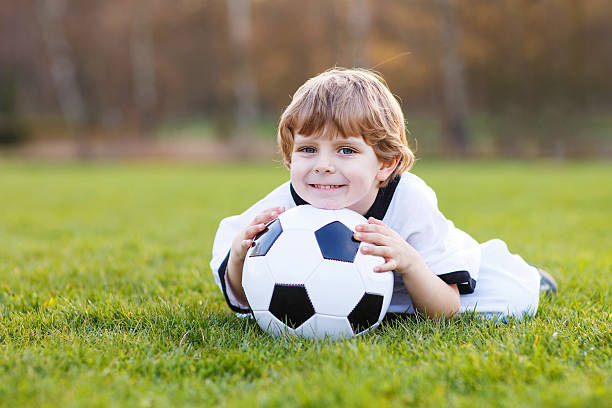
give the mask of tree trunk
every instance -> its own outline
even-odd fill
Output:
[[[82,127],[86,121],[86,115],[82,96],[76,76],[76,70],[69,45],[65,38],[63,20],[65,9],[65,0],[38,0],[37,10],[44,40],[51,66],[51,76],[54,83],[61,112],[66,123],[74,128]]]
[[[442,111],[442,126],[443,138],[452,152],[464,155],[468,152],[470,140],[468,130],[468,106],[465,82],[463,72],[463,62],[460,50],[460,31],[456,17],[454,0],[437,0],[442,16],[443,73],[444,83],[443,82],[444,104]]]
[[[134,103],[136,110],[134,118],[137,132],[140,133],[144,130],[150,129],[154,119],[154,109],[157,103],[157,90],[155,72],[155,50],[151,25],[151,15],[144,10],[138,8],[133,11],[130,44],[130,51],[134,98]],[[145,5],[143,8],[149,7]]]
[[[242,156],[249,155],[250,145],[252,141],[252,129],[258,113],[257,100],[257,89],[252,66],[252,56],[251,45],[252,39],[251,18],[251,7],[250,0],[227,0],[229,31],[233,62],[233,87],[236,101],[235,120],[232,133],[232,142],[236,148],[236,152]]]

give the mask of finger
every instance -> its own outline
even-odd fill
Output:
[[[274,220],[283,212],[285,211],[283,207],[278,207],[280,208],[275,209],[267,215],[263,222],[267,224],[271,223]]]
[[[281,213],[285,211],[285,207],[281,206],[277,206],[279,207],[274,207],[269,209],[265,211],[269,216],[274,217],[278,216]]]
[[[241,241],[241,248],[244,250],[248,250],[252,245],[253,244],[253,240],[252,239],[249,239]]]
[[[254,218],[252,224],[260,223],[264,223],[274,219],[282,212],[284,212],[285,208],[281,206],[279,207],[273,207],[265,210]]]
[[[374,224],[386,226],[382,221],[377,219],[373,217],[369,217],[368,220],[368,221],[370,224]]]
[[[354,234],[354,238],[359,241],[365,242],[376,245],[387,245],[390,243],[388,238],[386,235],[379,233],[373,233],[357,232]]]
[[[363,232],[378,232],[382,233],[386,231],[387,231],[388,226],[387,228],[386,225],[382,224],[383,225],[375,224],[360,224],[355,227],[356,231]]]
[[[275,218],[280,214],[285,211],[285,207],[281,206],[277,206],[279,207],[274,207],[270,209],[270,213],[269,217],[273,219],[274,218]]]
[[[390,247],[384,246],[366,245],[361,248],[361,252],[368,255],[379,256],[385,258],[385,259],[389,259],[393,257],[393,253]]]
[[[245,230],[245,234],[244,238],[248,240],[252,240],[255,236],[266,228],[266,224],[262,223],[258,224],[252,225]]]
[[[266,210],[258,215],[253,219],[252,224],[257,224],[266,222],[273,216],[274,212],[273,210]]]
[[[397,263],[393,260],[388,260],[388,261],[381,265],[374,267],[374,272],[379,273],[391,271],[395,270],[397,267]]]

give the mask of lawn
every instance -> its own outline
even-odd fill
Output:
[[[494,323],[463,317],[445,323],[415,318],[396,321],[360,338],[335,342],[270,338],[250,320],[236,318],[226,306],[209,270],[212,241],[220,218],[240,212],[288,177],[280,165],[58,164],[0,162],[0,406],[128,407],[187,406],[322,406],[508,406],[609,406],[612,396],[612,165],[604,163],[523,162],[423,162],[418,162],[414,170],[436,190],[442,212],[481,242],[498,236],[524,258],[551,271],[561,287],[556,297],[543,299],[537,315],[529,320]]]

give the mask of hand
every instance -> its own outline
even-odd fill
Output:
[[[356,225],[355,239],[372,244],[361,248],[362,253],[380,256],[385,259],[385,263],[374,268],[375,272],[395,271],[402,275],[402,280],[416,310],[424,313],[431,318],[443,317],[450,318],[460,310],[460,296],[456,284],[448,285],[430,270],[419,253],[397,233],[382,222],[374,218],[370,217],[367,224]]]
[[[415,249],[404,240],[397,232],[393,230],[381,221],[374,218],[370,217],[367,224],[361,224],[356,226],[356,231],[354,238],[360,241],[372,244],[360,247],[363,254],[379,256],[385,259],[385,263],[374,268],[374,272],[380,272],[395,271],[403,275],[409,271],[415,261],[419,256]]]
[[[285,211],[284,207],[280,206],[267,209],[255,217],[248,226],[237,235],[233,240],[230,253],[234,260],[239,260],[243,261],[249,248],[252,246],[254,238],[265,229],[267,224],[277,218],[279,214]]]
[[[278,217],[279,214],[285,211],[285,207],[275,207],[265,210],[254,218],[248,226],[236,235],[232,243],[231,249],[226,271],[229,284],[233,292],[241,303],[248,304],[242,285],[242,274],[244,262],[247,252],[257,234],[265,230],[267,224]]]

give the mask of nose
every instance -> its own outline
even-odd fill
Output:
[[[324,154],[320,154],[317,160],[313,169],[315,173],[328,173],[332,174],[335,173],[335,167],[332,158]]]

